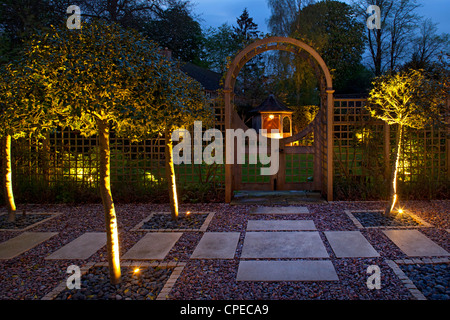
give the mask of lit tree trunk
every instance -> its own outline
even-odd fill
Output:
[[[403,133],[404,129],[402,125],[398,125],[398,129],[396,135],[396,150],[394,160],[391,171],[391,181],[388,204],[385,210],[385,215],[390,214],[393,210],[396,204],[398,199],[397,190],[397,180],[398,168],[401,150],[401,145],[403,137]]]
[[[8,222],[14,222],[15,220],[16,205],[15,204],[13,191],[12,184],[12,176],[11,153],[11,137],[12,136],[8,135],[3,138],[3,160],[2,158],[3,168],[2,172],[3,174],[3,179],[4,193],[6,205],[8,212]]]
[[[109,125],[108,121],[102,120],[97,120],[97,122],[99,133],[100,155],[100,190],[105,214],[105,218],[107,238],[108,261],[109,265],[110,280],[112,284],[118,284],[121,280],[121,275],[119,253],[119,244],[117,220],[112,196],[110,180],[110,142]]]
[[[50,135],[47,131],[43,140],[42,153],[42,165],[43,179],[44,183],[47,188],[49,187],[50,175],[49,171],[50,153]]]
[[[172,220],[178,221],[178,200],[177,193],[175,172],[173,158],[173,143],[171,138],[171,134],[170,130],[166,129],[165,132],[165,158],[166,174],[166,178],[168,182],[169,195],[170,199],[170,204]]]

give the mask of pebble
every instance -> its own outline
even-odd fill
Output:
[[[410,300],[412,296],[386,263],[385,259],[405,258],[401,251],[388,241],[379,229],[361,229],[362,233],[380,254],[379,258],[336,259],[332,250],[324,239],[326,247],[340,280],[336,282],[285,282],[263,283],[235,282],[248,219],[256,217],[246,214],[255,205],[237,206],[210,204],[180,205],[180,212],[216,212],[208,228],[208,232],[242,232],[234,260],[190,260],[189,258],[202,236],[203,232],[185,232],[163,262],[186,262],[187,265],[169,295],[169,299],[193,300],[206,299],[309,299],[334,300],[338,299],[391,300]],[[14,259],[1,261],[0,276],[0,285],[0,299],[40,299],[67,278],[66,269],[73,264],[82,266],[89,262],[106,262],[106,249],[102,248],[86,261],[50,261],[43,258],[61,247],[61,243],[67,243],[86,232],[104,232],[104,216],[102,204],[76,206],[54,205],[38,205],[33,209],[37,212],[62,212],[58,216],[28,230],[35,232],[51,231],[59,234]],[[130,281],[131,296],[126,296],[124,286],[111,286],[108,281],[109,275],[101,269],[93,268],[91,277],[83,279],[91,294],[64,291],[58,299],[107,299],[114,300],[120,296],[122,300],[155,299],[168,277],[161,268],[152,272],[148,279],[140,284]],[[308,204],[311,215],[287,216],[261,215],[257,219],[312,219],[320,233],[330,230],[359,230],[347,216],[344,210],[382,210],[386,202],[335,202],[328,204]],[[448,214],[449,200],[433,201],[406,201],[401,204],[434,227],[419,229],[422,233],[450,252],[449,234],[445,230],[450,228],[450,220]],[[119,225],[120,251],[125,252],[143,237],[143,233],[130,230],[154,212],[169,212],[168,204],[116,204]],[[427,299],[449,299],[448,277],[435,277],[436,273],[448,275],[448,264],[438,264],[431,273],[418,270],[417,279],[424,281],[422,290],[428,290]],[[368,265],[380,265],[382,277],[382,290],[368,290],[366,285]],[[0,243],[21,233],[15,232],[0,232]],[[416,265],[408,265],[412,270],[416,270]]]
[[[155,214],[151,217],[149,221],[145,222],[141,228],[144,229],[199,229],[203,224],[208,214],[199,214],[195,213],[189,215],[179,214],[178,221],[173,221],[170,214]]]
[[[421,290],[425,297],[432,300],[448,300],[450,291],[450,264],[415,264],[413,265],[401,265],[400,267],[413,282],[419,290]]]

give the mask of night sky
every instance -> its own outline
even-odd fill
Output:
[[[236,17],[240,16],[244,8],[248,9],[250,16],[254,18],[254,22],[258,24],[259,30],[265,33],[268,32],[267,23],[271,13],[266,0],[194,0],[190,1],[195,5],[194,12],[200,16],[202,25],[204,27],[212,26],[217,27],[226,22],[231,25],[235,25],[236,21]],[[419,0],[418,3],[424,5],[416,11],[418,14],[431,19],[435,22],[439,23],[438,28],[438,33],[450,33],[450,21],[449,17],[450,9],[450,0]],[[351,2],[347,0],[343,2]]]

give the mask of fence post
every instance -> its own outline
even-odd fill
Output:
[[[333,133],[334,128],[333,124],[334,116],[334,97],[333,95],[335,91],[331,88],[326,89],[327,97],[327,131],[326,129],[327,135],[327,201],[333,201],[333,174],[334,176],[333,164],[334,156],[333,158],[334,146],[334,131]]]
[[[232,199],[234,183],[233,178],[233,165],[231,164],[225,163],[225,202],[230,203]],[[232,90],[226,87],[224,91],[225,114],[225,133],[227,129],[231,129],[232,125],[231,104],[231,100]],[[226,138],[224,143],[227,144]]]

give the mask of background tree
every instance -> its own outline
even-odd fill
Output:
[[[323,58],[333,75],[333,83],[335,91],[345,93],[361,93],[367,90],[370,84],[370,75],[368,71],[362,64],[362,56],[364,49],[363,29],[365,25],[355,19],[353,9],[345,3],[336,1],[293,1],[284,0],[286,7],[278,7],[277,2],[268,1],[272,9],[272,14],[269,25],[272,31],[278,31],[280,35],[294,37],[312,46]],[[301,106],[319,105],[321,100],[321,91],[325,88],[319,88],[318,76],[311,64],[315,61],[309,61],[307,56],[297,56],[290,53],[280,52],[270,56],[269,61],[272,87],[275,94],[282,99],[285,104],[295,109]],[[295,8],[290,12],[283,12],[289,8]],[[285,25],[290,22],[289,28]]]
[[[354,16],[354,12],[352,7],[342,2],[337,1],[325,0],[309,5],[301,9],[298,13],[294,22],[291,27],[291,36],[310,44],[317,50],[332,71],[334,76],[333,83],[334,89],[338,92],[352,93],[347,88],[355,82],[362,82],[361,72],[363,69],[361,63],[364,46],[363,34],[365,25],[361,24]],[[363,90],[362,85],[360,90]]]
[[[413,31],[419,18],[415,10],[420,6],[416,0],[353,0],[352,5],[362,24],[365,26],[369,15],[366,11],[370,5],[376,5],[380,8],[381,20],[381,29],[372,29],[365,28],[365,38],[370,59],[369,66],[375,76],[379,76],[387,71],[396,71],[404,62],[404,58],[408,55],[410,39],[413,37]]]
[[[83,16],[97,19],[101,18],[111,22],[117,23],[124,27],[128,27],[140,30],[142,22],[145,22],[148,18],[153,18],[163,11],[163,7],[171,3],[178,2],[175,0],[79,0],[78,3],[81,9]]]
[[[39,30],[52,24],[56,24],[61,23],[65,17],[69,1],[65,0],[0,0],[0,36],[2,40],[0,50],[0,63],[6,63],[12,61],[21,52],[24,41]]]
[[[174,103],[182,100],[187,93],[179,90],[173,86],[172,74],[178,79],[179,71],[175,69],[173,63],[163,58],[159,53],[159,48],[154,42],[148,41],[134,31],[121,29],[118,25],[97,21],[90,23],[83,22],[80,30],[56,29],[33,40],[27,54],[28,60],[34,77],[44,84],[48,96],[61,108],[69,110],[67,118],[72,128],[79,130],[85,137],[98,133],[100,154],[100,189],[105,215],[108,255],[111,283],[119,283],[121,278],[119,255],[119,244],[117,220],[110,184],[110,149],[109,142],[111,129],[116,129],[117,135],[132,139],[138,139],[136,132],[144,133],[154,130],[155,123],[147,120],[152,119],[152,114],[159,113],[168,115],[162,106],[161,101]]]
[[[218,73],[224,73],[227,62],[227,58],[231,57],[238,52],[240,45],[235,40],[233,36],[233,27],[225,23],[217,28],[211,27],[206,30],[204,34],[204,42],[203,47],[202,60],[206,67]]]
[[[266,88],[265,60],[263,55],[258,55],[246,63],[241,70],[236,81],[236,107],[238,113],[245,122],[250,116],[249,112],[262,102],[268,93]],[[242,14],[236,18],[236,26],[233,26],[233,32],[232,36],[236,44],[238,51],[242,50],[247,46],[263,36],[262,32],[258,31],[258,26],[250,16],[248,11],[245,7]]]
[[[423,71],[413,70],[408,70],[396,74],[380,76],[373,82],[373,88],[370,92],[367,108],[373,116],[397,127],[395,143],[395,150],[391,172],[391,178],[388,204],[385,210],[385,214],[390,214],[393,210],[398,200],[397,183],[397,179],[398,167],[404,135],[404,131],[406,127],[421,129],[437,120],[441,120],[445,99],[444,91],[439,82],[427,76]]]
[[[312,4],[316,2],[315,0],[267,0],[267,4],[271,11],[271,15],[268,21],[268,25],[269,29],[274,36],[283,36],[287,37],[291,35],[292,30],[292,26],[296,19],[298,14],[302,8],[308,5]]]
[[[412,43],[413,49],[410,62],[408,64],[417,68],[427,68],[438,61],[438,57],[444,53],[450,53],[450,35],[445,33],[443,34],[437,34],[437,23],[433,23],[431,19],[424,19],[419,26],[417,35],[413,38]]]
[[[200,63],[200,52],[203,39],[202,30],[199,23],[193,17],[186,2],[175,4],[166,9],[159,12],[158,17],[147,22],[145,24],[143,33],[151,39],[159,43],[162,47],[166,47],[172,51],[173,57],[184,62],[191,62]]]

